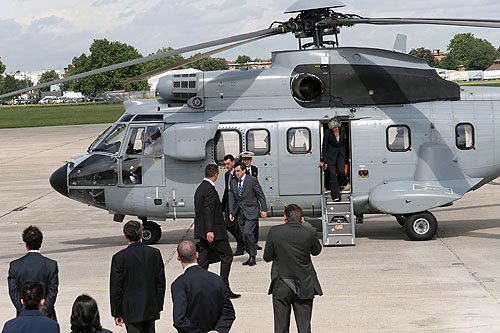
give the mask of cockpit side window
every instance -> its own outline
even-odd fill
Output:
[[[144,128],[142,127],[134,127],[130,129],[130,133],[128,141],[128,145],[126,150],[126,154],[129,155],[139,155],[142,153],[142,149],[144,140]]]
[[[117,153],[119,150],[122,142],[123,142],[125,134],[126,125],[122,124],[116,124],[109,133],[105,138],[105,139],[101,141],[93,147],[90,148],[94,151],[101,151],[111,153]]]
[[[161,130],[159,126],[147,126],[146,133],[144,143],[144,155],[147,156],[158,157],[163,155],[162,140],[161,134],[162,136]]]

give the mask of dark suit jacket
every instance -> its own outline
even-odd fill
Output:
[[[221,333],[229,332],[232,324],[235,319],[235,312],[228,295],[228,291],[222,279],[217,275],[207,271],[196,265],[188,268],[185,273],[180,276],[172,283],[171,288],[173,307],[173,316],[174,326],[178,331],[183,333],[206,332],[215,330]]]
[[[263,211],[267,212],[267,208],[266,199],[261,187],[256,177],[248,175],[244,177],[242,196],[238,196],[238,179],[236,178],[231,181],[231,188],[229,192],[229,206],[230,212],[233,216],[237,215],[240,209],[246,218],[250,220],[257,219],[260,217],[260,212]]]
[[[322,145],[322,154],[321,161],[330,164],[335,164],[339,153],[346,161],[347,157],[346,145],[347,139],[345,129],[342,127],[340,127],[339,138],[338,142],[335,136],[333,130],[329,129],[325,132]]]
[[[214,240],[223,240],[228,239],[221,203],[217,192],[214,186],[208,181],[204,180],[198,187],[194,196],[195,213],[194,226],[194,238],[199,239],[206,239],[207,232],[214,232]]]
[[[227,210],[225,209],[228,208],[229,200],[229,192],[230,176],[232,180],[234,177],[235,179],[234,173],[234,171],[232,175],[231,172],[227,171],[224,175],[225,179],[225,186],[223,195],[222,202],[221,202],[223,210]]]
[[[60,329],[58,324],[55,320],[48,318],[46,314],[36,310],[24,310],[17,318],[10,320],[6,322],[3,328],[2,333],[59,333]]]
[[[300,222],[294,221],[290,221],[287,223],[272,227],[269,231],[267,238],[263,257],[266,262],[273,262],[271,273],[271,284],[269,290],[269,294],[273,294],[278,281],[280,279],[289,286],[292,291],[301,299],[311,299],[316,295],[322,295],[322,291],[313,266],[310,255],[318,255],[321,251],[321,245],[316,236],[316,230],[311,227],[303,226]]]
[[[157,249],[146,245],[141,242],[135,242],[128,245],[128,247],[118,252],[112,257],[110,279],[110,291],[111,313],[114,318],[123,317],[125,323],[136,323],[149,320],[155,320],[159,318],[159,312],[163,310],[164,299],[166,286],[164,265],[160,251]]]
[[[58,291],[58,269],[57,262],[43,256],[39,253],[35,252],[28,252],[26,255],[10,263],[8,275],[8,280],[9,292],[12,302],[16,308],[18,316],[24,308],[21,303],[22,293],[25,282],[32,281],[41,282],[45,284],[45,297],[44,310],[50,318],[56,320],[56,316],[54,306]]]
[[[246,170],[246,174],[249,175],[256,177],[258,177],[258,167],[254,166],[255,165],[250,165],[250,167],[251,171],[250,172],[247,168]]]

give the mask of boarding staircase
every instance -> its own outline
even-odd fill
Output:
[[[356,241],[355,236],[355,232],[356,218],[353,209],[353,203],[351,199],[351,195],[342,194],[341,201],[335,202],[330,198],[330,193],[323,193],[322,198],[322,222],[323,244],[325,246],[342,246],[355,245]]]

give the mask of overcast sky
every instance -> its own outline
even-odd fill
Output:
[[[268,28],[271,22],[287,20],[291,15],[282,14],[295,1],[279,0],[268,1],[260,0],[99,0],[1,0],[0,21],[0,59],[7,67],[7,72],[52,69],[62,69],[70,63],[73,57],[84,53],[89,54],[89,48],[94,39],[105,38],[134,46],[144,56],[163,47],[175,48],[246,32]],[[393,0],[343,0],[346,6],[338,11],[369,17],[435,17],[484,18],[497,19],[500,12],[500,0],[423,0],[415,1]],[[422,47],[445,50],[449,41],[456,33],[471,32],[477,37],[487,39],[498,49],[500,45],[500,29],[447,27],[443,26],[395,26],[389,27],[360,25],[350,28],[344,28],[341,33],[341,46],[365,46],[391,49],[397,32],[408,35],[408,49]],[[292,34],[277,36],[226,52],[219,55],[229,60],[243,54],[264,59],[269,58],[272,51],[283,49],[297,49],[297,42]],[[318,1],[323,3],[327,0],[307,0],[309,4]]]

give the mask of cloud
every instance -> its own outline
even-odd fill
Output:
[[[118,3],[119,0],[97,0],[90,5],[93,7],[100,7],[109,5],[113,4]]]

